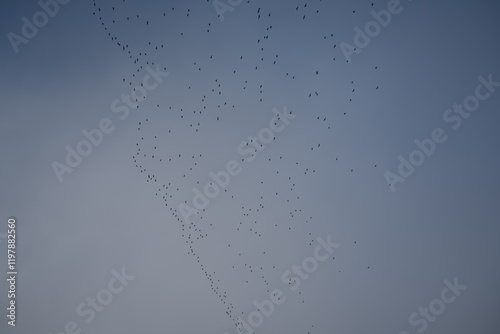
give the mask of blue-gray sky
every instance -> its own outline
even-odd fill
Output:
[[[270,298],[268,290],[281,289],[287,299],[256,329],[256,333],[420,333],[499,333],[499,194],[498,160],[500,87],[492,92],[483,86],[479,92],[490,93],[456,130],[443,117],[446,111],[476,92],[480,77],[500,82],[500,49],[495,41],[500,27],[497,1],[400,1],[399,10],[366,47],[356,46],[354,29],[376,19],[369,12],[386,10],[394,1],[243,1],[219,17],[212,1],[73,1],[58,5],[58,12],[15,52],[8,35],[12,32],[22,37],[23,16],[30,21],[41,8],[37,1],[7,1],[0,5],[2,75],[0,81],[0,135],[2,154],[0,189],[1,233],[7,233],[7,219],[13,215],[18,220],[17,328],[10,327],[3,312],[0,333],[60,333],[68,322],[75,321],[83,333],[184,332],[236,333],[234,320],[256,310],[252,302]],[[201,213],[184,221],[178,207],[182,202],[194,208],[193,191],[212,181],[209,172],[224,170],[231,159],[239,162],[241,170]],[[441,128],[448,138],[392,192],[383,173],[398,173],[399,155],[407,159],[417,147],[413,140],[431,138],[435,128]],[[87,324],[76,312],[77,306],[107,287],[113,271],[124,269],[136,278]],[[282,280],[282,274],[313,254],[319,238],[329,237],[341,246],[292,292]],[[93,130],[107,117],[114,127],[73,170],[58,177],[52,167],[54,161],[66,165],[67,145],[76,151],[78,143],[86,139],[81,130]],[[296,115],[250,163],[238,152],[238,145],[268,126],[276,110]],[[455,279],[468,288],[425,326],[410,324],[410,315],[440,297],[446,281]],[[119,100],[143,82],[157,65],[167,73],[135,109]],[[6,273],[7,241],[0,237],[0,265]],[[358,48],[348,63],[342,50],[346,43]],[[1,305],[8,305],[6,280],[0,282]]]

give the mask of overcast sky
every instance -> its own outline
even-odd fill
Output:
[[[500,49],[497,45],[500,5],[495,1],[330,1],[326,0],[226,1],[76,1],[45,7],[52,15],[36,14],[44,9],[35,1],[4,1],[0,5],[2,75],[0,81],[0,136],[1,146],[0,183],[0,265],[7,277],[7,218],[17,219],[17,265],[16,328],[7,325],[7,280],[0,280],[0,297],[4,305],[0,333],[60,333],[74,320],[81,333],[196,332],[236,334],[238,317],[248,323],[250,313],[277,288],[285,298],[253,331],[257,333],[321,334],[326,333],[499,333],[500,187],[498,150],[500,115]],[[122,269],[132,277],[119,293],[108,294],[111,282]],[[337,244],[324,262],[317,260],[318,238]],[[317,264],[305,279],[286,272],[304,261]],[[112,301],[93,312],[86,299],[112,295]],[[229,175],[224,189],[216,184],[211,174]],[[219,194],[209,197],[203,187],[212,181]],[[295,291],[285,281],[293,276],[301,283]],[[455,295],[449,286],[456,280],[461,287]]]

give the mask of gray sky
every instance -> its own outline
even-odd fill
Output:
[[[500,51],[495,42],[500,27],[497,1],[401,1],[399,10],[366,47],[356,46],[354,29],[375,20],[370,11],[386,10],[392,1],[243,1],[219,19],[212,1],[69,1],[16,52],[7,35],[12,32],[22,37],[23,16],[33,23],[33,15],[42,9],[36,1],[6,1],[0,5],[2,75],[0,82],[1,197],[0,262],[6,276],[7,218],[17,217],[17,327],[7,325],[5,307],[0,333],[59,333],[73,320],[84,333],[134,333],[146,331],[236,333],[235,318],[248,319],[256,301],[268,300],[273,289],[281,289],[286,299],[254,332],[259,333],[472,333],[498,334],[500,233],[498,158],[500,87],[488,92],[478,77],[500,81]],[[178,206],[183,202],[193,208],[194,191],[213,181],[208,173],[222,171],[234,159],[242,169],[203,211],[184,220]],[[406,180],[390,189],[384,172],[398,173],[399,155],[408,160],[412,151],[419,149],[413,141],[430,138],[437,127],[448,137]],[[329,237],[340,245],[294,292],[282,280],[282,274],[315,253],[319,238]],[[81,131],[96,129],[104,118],[114,127],[71,172],[61,174],[61,183],[52,167],[54,161],[66,165],[67,146],[74,150],[85,137]],[[122,268],[135,278],[87,323],[75,310],[90,297],[95,297]],[[276,110],[296,115],[285,124],[282,116],[272,121],[286,126],[249,162],[238,150],[239,145],[269,126]],[[409,321],[411,314],[432,303],[455,278],[467,288],[432,321],[419,314]],[[442,115],[475,93],[481,83],[480,94],[490,93],[456,130]],[[121,101],[123,94],[131,94],[142,83],[153,87],[136,109]],[[8,306],[6,279],[0,282],[1,305]],[[346,43],[358,49],[347,63],[342,49]],[[168,74],[156,82],[151,74],[157,65]],[[463,117],[452,111],[448,116]]]

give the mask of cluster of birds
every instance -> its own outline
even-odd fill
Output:
[[[237,95],[265,108],[266,90],[274,88],[266,82],[265,75],[274,67],[283,81],[287,80],[303,91],[302,100],[309,101],[320,96],[321,89],[311,89],[310,85],[300,85],[301,76],[295,68],[283,69],[280,65],[279,47],[273,47],[273,32],[278,28],[283,29],[279,20],[274,21],[272,13],[264,9],[265,2],[260,1],[262,7],[255,5],[255,30],[257,35],[250,47],[253,52],[250,57],[242,52],[230,60],[221,52],[210,50],[205,54],[202,48],[193,56],[190,74],[198,79],[185,86],[184,93],[191,97],[185,106],[156,104],[140,106],[146,115],[137,123],[138,139],[132,158],[133,163],[181,228],[181,234],[188,248],[188,254],[192,255],[199,265],[213,292],[226,308],[226,313],[236,325],[238,316],[244,316],[244,312],[238,312],[221,280],[228,278],[210,270],[203,258],[202,242],[223,222],[216,221],[210,208],[199,210],[198,214],[185,221],[178,207],[179,203],[191,204],[191,197],[186,197],[186,184],[192,184],[200,189],[207,183],[206,153],[194,143],[191,148],[181,152],[167,144],[174,143],[183,135],[187,142],[214,136],[212,127],[223,125],[239,108]],[[228,242],[226,252],[233,254],[234,262],[230,266],[230,270],[247,272],[243,285],[255,278],[270,292],[281,267],[276,265],[269,266],[261,265],[262,258],[275,259],[278,254],[266,248],[264,240],[271,227],[280,235],[287,233],[304,233],[307,247],[316,245],[312,226],[314,219],[303,210],[304,199],[300,195],[301,186],[308,183],[306,177],[314,177],[318,168],[314,166],[314,159],[305,163],[296,158],[296,153],[290,154],[273,151],[257,158],[266,163],[254,184],[255,189],[250,193],[241,193],[236,185],[231,184],[220,194],[238,218],[229,225],[232,234],[254,239],[256,247],[250,253],[234,243]],[[162,59],[160,51],[173,44],[168,40],[157,42],[151,40],[138,47],[126,41],[127,36],[118,36],[120,30],[113,27],[133,22],[147,31],[173,19],[191,20],[195,11],[183,4],[178,7],[165,6],[152,17],[120,10],[128,0],[114,1],[110,4],[93,0],[93,12],[107,35],[128,57],[135,68],[129,77],[121,80],[131,86],[137,85],[146,66],[168,63],[169,59]],[[327,133],[333,132],[334,124],[331,111],[325,110],[308,114],[304,112],[300,117],[311,119],[316,128]],[[295,7],[300,22],[320,12],[322,0],[315,0]],[[310,146],[310,154],[332,154],[319,141]],[[268,222],[278,210],[286,213],[286,224]],[[335,34],[314,32],[320,40],[326,40],[338,51],[336,42],[330,42]],[[224,25],[213,14],[214,22],[208,22],[203,33],[212,34],[215,25]],[[348,102],[353,102],[356,90],[353,79],[349,81],[349,94],[344,95]],[[312,78],[328,75],[328,71],[313,68],[310,74]],[[211,68],[226,63],[224,75],[215,75]],[[295,292],[303,305],[306,300],[300,287]],[[160,133],[154,129],[160,125],[162,117],[170,121],[164,124]],[[188,38],[189,32],[179,31],[176,38],[183,39]],[[251,10],[255,1],[247,0],[245,10]],[[212,10],[212,6],[208,0],[210,7],[198,9],[202,11]],[[352,166],[345,171],[354,173]],[[173,173],[182,169],[181,175]],[[347,116],[348,111],[343,111],[343,116]]]

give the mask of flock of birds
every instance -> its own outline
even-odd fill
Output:
[[[215,218],[210,208],[199,210],[198,214],[185,221],[178,209],[179,202],[190,205],[191,197],[186,197],[186,185],[193,185],[201,189],[207,181],[208,169],[203,168],[208,154],[195,145],[183,153],[169,146],[182,132],[188,141],[191,136],[217,136],[213,128],[227,122],[227,115],[239,109],[238,99],[225,91],[237,92],[262,108],[266,108],[267,93],[274,88],[264,80],[269,68],[278,67],[282,58],[278,48],[273,47],[273,32],[277,29],[282,29],[280,20],[275,20],[272,12],[265,9],[267,2],[246,0],[237,10],[254,12],[256,37],[251,47],[254,53],[248,57],[244,52],[227,61],[224,75],[215,75],[209,70],[217,60],[219,65],[224,54],[212,50],[206,53],[200,48],[193,57],[191,74],[198,79],[184,88],[184,93],[190,97],[185,106],[143,103],[140,107],[143,117],[137,124],[138,138],[132,160],[141,175],[181,228],[181,235],[187,245],[189,254],[193,256],[208,281],[213,292],[226,308],[226,313],[237,326],[239,316],[245,317],[245,312],[239,312],[221,281],[227,277],[211,269],[210,264],[204,263],[202,244],[222,223]],[[254,183],[255,190],[250,193],[241,193],[236,185],[230,184],[220,195],[238,218],[229,224],[222,225],[236,235],[254,240],[257,249],[241,249],[237,244],[228,241],[225,252],[232,254],[234,261],[228,269],[238,271],[245,270],[247,279],[240,283],[244,286],[252,279],[257,280],[270,292],[277,276],[282,277],[279,265],[265,266],[263,258],[275,259],[280,257],[273,250],[265,249],[265,242],[260,242],[273,227],[277,236],[292,232],[304,234],[305,246],[316,246],[313,227],[314,218],[303,210],[304,200],[299,193],[310,177],[314,177],[318,168],[314,161],[314,155],[330,154],[322,143],[316,142],[307,148],[313,159],[304,163],[293,154],[273,151],[258,157],[265,164]],[[172,44],[169,40],[159,41],[148,40],[137,49],[115,26],[131,22],[153,33],[158,26],[173,19],[191,20],[195,9],[181,3],[178,7],[166,6],[154,16],[145,17],[140,13],[132,14],[122,8],[129,0],[107,2],[94,0],[92,12],[108,36],[128,57],[135,67],[130,76],[121,80],[131,88],[140,82],[146,66],[154,66],[160,63],[169,63],[169,59],[161,59],[160,52]],[[301,83],[301,75],[295,66],[284,71],[280,75],[283,81],[290,81],[304,93],[299,98],[306,102],[320,96],[321,90]],[[301,119],[310,118],[316,128],[326,132],[332,132],[349,112],[345,110],[333,123],[331,112],[301,113]],[[298,22],[310,19],[321,12],[322,0],[308,1],[299,6],[293,5]],[[212,21],[207,23],[203,33],[212,35],[216,25],[225,25],[217,17],[209,0],[207,6],[195,10],[205,11]],[[334,54],[330,58],[333,63],[340,57],[333,33],[315,33],[318,38],[331,44]],[[347,84],[350,91],[343,97],[352,103],[356,93],[355,81],[351,79]],[[269,218],[278,211],[287,213],[286,223],[271,222]],[[329,74],[327,70],[313,69],[310,74],[314,78]],[[157,116],[160,111],[168,119],[176,119],[162,126]],[[306,300],[300,287],[294,292],[307,308]],[[188,38],[192,31],[178,31],[177,39]],[[182,175],[173,175],[164,171],[178,170],[178,166],[182,168]],[[344,172],[354,173],[354,167],[349,167]],[[209,82],[201,87],[197,80]],[[159,126],[163,127],[161,133],[154,130]]]

